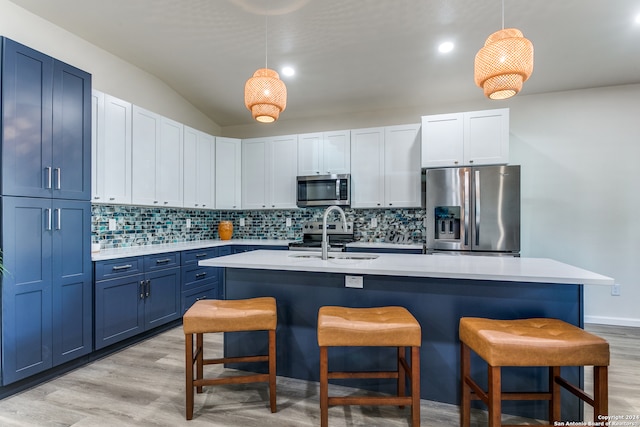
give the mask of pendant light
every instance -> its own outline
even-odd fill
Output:
[[[520,30],[513,28],[504,29],[504,0],[502,0],[502,30],[495,32],[488,37],[483,48],[480,49],[475,58],[474,77],[476,85],[484,89],[484,94],[491,99],[505,99],[513,96],[520,92],[524,82],[529,78],[533,70],[533,44],[525,38]]]
[[[247,81],[245,85],[245,106],[252,114],[253,118],[262,123],[270,123],[274,122],[278,119],[281,112],[285,110],[286,106],[287,93],[285,84],[279,78],[279,73],[267,67],[268,35],[267,14],[265,14],[265,68],[258,69]]]

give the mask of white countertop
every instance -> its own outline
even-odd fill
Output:
[[[339,273],[359,275],[380,275],[414,277],[451,278],[460,279],[566,284],[601,285],[614,285],[614,279],[573,266],[549,259],[541,258],[528,258],[506,257],[401,254],[371,254],[375,259],[364,260],[358,259],[337,259],[322,260],[318,258],[296,258],[295,256],[310,256],[315,252],[289,251],[276,251],[260,250],[199,261],[201,266],[294,271]],[[349,253],[331,253],[337,256],[358,256],[363,254]]]
[[[231,245],[257,245],[280,246],[288,246],[290,240],[258,239],[232,239],[230,240],[207,240],[184,242],[163,244],[136,246],[108,249],[103,249],[97,253],[92,253],[92,261],[98,261],[128,257],[157,254],[177,251],[181,251]]]

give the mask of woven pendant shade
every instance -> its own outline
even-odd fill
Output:
[[[280,80],[277,72],[268,68],[263,68],[257,70],[252,77],[248,79],[245,85],[245,104],[247,109],[251,111],[253,118],[262,123],[270,123],[276,121],[279,117],[280,113],[285,110],[286,106],[287,92],[285,84]]]
[[[475,58],[474,77],[476,85],[484,89],[485,95],[492,99],[506,99],[519,93],[525,81],[529,78],[533,70],[533,44],[523,36],[522,32],[517,29],[511,28],[498,31],[490,35],[486,41],[484,47],[477,53]]]

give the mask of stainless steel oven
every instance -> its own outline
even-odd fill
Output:
[[[297,176],[297,206],[302,207],[314,207],[335,205],[342,206],[349,206],[351,189],[350,174],[333,174],[331,175],[301,176]]]
[[[329,251],[346,251],[346,245],[354,241],[353,222],[347,222],[347,229],[345,230],[341,221],[327,222],[327,237],[329,244]],[[289,243],[289,250],[317,251],[321,252],[322,232],[322,221],[315,221],[311,222],[306,222],[303,226],[303,240]]]

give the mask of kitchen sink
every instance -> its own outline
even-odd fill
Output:
[[[335,254],[337,253],[333,253],[328,255],[328,260],[370,260],[378,258],[378,255],[361,254],[349,253],[350,254],[344,253]],[[321,259],[321,254],[297,254],[288,256],[292,258]]]

